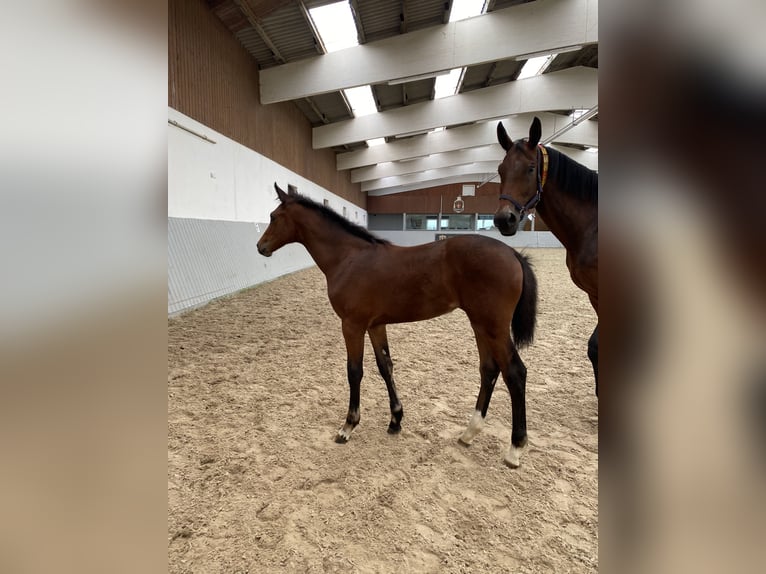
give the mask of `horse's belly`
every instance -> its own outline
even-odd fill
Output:
[[[450,312],[458,307],[458,302],[448,298],[441,298],[435,299],[424,298],[416,301],[401,301],[387,306],[375,317],[374,324],[380,324],[401,323],[427,320]]]

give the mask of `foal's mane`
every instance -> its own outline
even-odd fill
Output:
[[[586,167],[553,148],[545,146],[549,156],[549,169],[548,178],[556,182],[561,190],[578,199],[595,204],[598,204],[598,173]]]
[[[331,209],[305,196],[296,193],[290,196],[294,202],[313,211],[318,214],[329,223],[339,227],[346,232],[354,236],[362,239],[372,244],[390,244],[390,241],[377,237],[364,228],[351,222]]]

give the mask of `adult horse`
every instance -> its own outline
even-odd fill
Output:
[[[337,433],[336,442],[345,443],[360,420],[360,384],[363,374],[364,334],[368,333],[374,352],[378,369],[387,386],[391,415],[388,433],[400,432],[403,411],[393,378],[393,365],[387,340],[386,324],[430,319],[458,308],[465,310],[473,328],[479,352],[481,385],[474,414],[459,441],[469,445],[484,422],[496,380],[501,373],[512,397],[512,428],[511,443],[504,459],[507,466],[518,467],[521,450],[527,443],[525,401],[526,369],[516,349],[529,344],[534,336],[537,301],[536,278],[527,260],[502,242],[477,235],[460,236],[413,247],[401,247],[374,236],[365,229],[350,222],[330,209],[292,191],[286,193],[275,184],[280,205],[270,214],[270,223],[257,245],[261,255],[270,256],[283,245],[294,242],[303,244],[326,277],[329,300],[340,320],[347,351],[347,373],[350,390],[349,408],[345,422]]]
[[[498,123],[497,131],[498,139],[506,154],[498,169],[500,177],[500,204],[494,216],[494,223],[503,235],[509,236],[515,234],[526,213],[535,208],[551,231],[566,248],[566,263],[574,283],[588,295],[591,303],[598,317],[598,174],[555,150],[539,143],[542,133],[540,120],[535,116],[531,125],[528,140],[521,139],[514,142],[510,139],[502,123]],[[598,396],[598,323],[588,343],[588,354],[593,366]]]

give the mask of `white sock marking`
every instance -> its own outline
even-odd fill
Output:
[[[484,422],[484,418],[479,410],[476,410],[473,415],[469,423],[460,440],[465,444],[469,444],[482,428]]]
[[[524,447],[517,447],[511,444],[507,453],[505,457],[505,463],[509,466],[513,468],[518,468],[520,464],[520,455]]]

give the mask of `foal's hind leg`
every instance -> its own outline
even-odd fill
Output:
[[[511,359],[507,369],[502,369],[504,379],[511,395],[512,409],[512,429],[511,444],[504,458],[505,463],[512,468],[517,468],[520,463],[520,453],[527,443],[525,394],[527,370],[514,345],[509,340],[508,345],[511,355]]]
[[[480,365],[481,385],[476,404],[476,409],[467,427],[458,441],[467,446],[471,444],[472,440],[481,429],[485,419],[490,401],[500,370],[497,363],[493,358],[491,350],[484,340],[477,333],[477,344],[480,356]]]
[[[360,421],[360,385],[363,374],[364,328],[360,329],[351,323],[344,321],[342,325],[342,329],[347,349],[347,370],[350,393],[348,413],[344,424],[338,432],[335,439],[335,443],[344,443],[348,441],[353,430]]]
[[[403,408],[398,396],[393,377],[393,365],[388,345],[386,329],[385,325],[380,325],[367,330],[375,353],[376,362],[380,373],[386,384],[390,402],[391,418],[388,429],[388,434],[394,434],[401,431],[401,422],[403,415]]]

